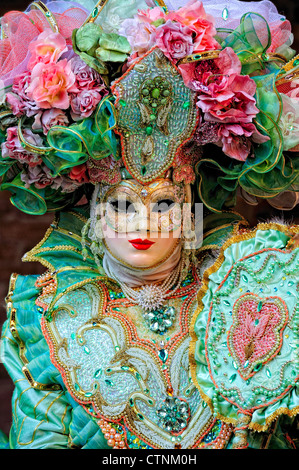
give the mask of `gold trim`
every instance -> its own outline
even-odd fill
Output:
[[[283,79],[284,74],[291,71],[292,69],[296,67],[296,65],[294,65],[295,61],[299,61],[299,54],[298,54],[294,57],[289,61],[288,61],[282,69],[282,71],[278,74],[277,78],[279,79],[281,78]]]
[[[78,241],[82,241],[80,237],[72,232],[72,235],[70,235],[69,231],[60,228],[58,224],[59,220],[56,216],[53,221],[49,228],[47,229],[45,234],[41,241],[22,257],[22,262],[40,262],[44,266],[51,272],[55,272],[56,270],[55,266],[45,259],[37,255],[43,254],[41,253],[60,251],[72,251],[81,254],[82,250],[78,248],[72,246],[66,245],[59,245],[52,247],[43,247],[42,245],[47,241],[51,234],[55,231],[63,233],[68,235],[72,237]],[[87,259],[94,261],[93,256],[87,256]],[[72,215],[76,215],[73,212]],[[81,221],[80,217],[78,217]]]
[[[155,0],[155,2],[159,7],[163,9],[165,13],[168,13],[168,9],[164,1],[162,0]]]
[[[198,338],[195,332],[195,324],[198,317],[204,308],[203,299],[208,289],[210,275],[216,272],[222,265],[225,259],[224,253],[231,245],[254,238],[258,230],[277,230],[291,237],[299,233],[299,226],[295,225],[289,226],[271,222],[269,223],[261,223],[257,225],[255,229],[242,233],[236,233],[229,238],[223,245],[220,250],[220,253],[214,264],[204,272],[202,279],[202,284],[197,296],[198,304],[190,323],[190,337],[191,337],[189,353],[190,371],[193,382],[197,388],[202,398],[213,411],[212,400],[202,390],[198,382],[196,371],[197,365],[194,358],[195,356],[196,345]],[[286,414],[289,416],[294,416],[299,413],[299,406],[291,410],[284,408],[280,408],[266,419],[266,424],[262,425],[250,422],[248,428],[259,432],[266,431],[273,420],[282,414]],[[236,425],[237,419],[229,418],[218,413],[217,417],[228,424]]]
[[[178,62],[178,65],[205,60],[218,59],[220,52],[221,54],[221,50],[212,50],[210,51],[200,52],[195,54],[189,55],[184,58]]]
[[[102,10],[108,2],[108,0],[99,0],[95,6],[90,14],[84,22],[82,26],[86,25],[88,23],[94,23],[100,14]]]
[[[58,25],[54,16],[52,13],[42,1],[36,1],[38,2],[33,2],[30,6],[31,9],[35,9],[40,11],[41,12],[42,12],[49,24],[51,29],[55,33],[59,32],[59,30]]]
[[[7,304],[7,308],[10,310],[9,325],[10,330],[13,337],[18,344],[19,348],[19,358],[23,364],[22,371],[25,377],[31,386],[33,388],[39,390],[51,390],[49,391],[57,390],[61,390],[61,387],[57,384],[48,385],[37,382],[33,377],[27,366],[30,363],[27,359],[25,354],[26,350],[26,345],[21,339],[18,333],[16,323],[16,316],[17,310],[13,306],[12,298],[14,291],[18,274],[14,273],[10,279],[9,287],[9,291],[7,296],[5,300]]]

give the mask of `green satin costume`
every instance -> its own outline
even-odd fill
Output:
[[[2,356],[5,366],[15,385],[12,401],[13,420],[9,438],[0,433],[1,448],[54,449],[71,448],[94,449],[111,449],[98,423],[98,415],[119,416],[123,411],[116,411],[119,393],[119,406],[124,402],[125,425],[120,418],[113,425],[116,430],[125,433],[126,447],[146,449],[163,447],[172,448],[180,441],[176,436],[168,442],[163,431],[158,439],[155,432],[161,424],[154,423],[153,428],[144,428],[147,417],[154,412],[155,407],[149,399],[153,394],[156,400],[161,402],[160,392],[149,376],[155,377],[155,369],[143,375],[141,364],[142,355],[150,354],[149,350],[130,349],[127,336],[122,334],[119,318],[124,318],[120,302],[113,323],[111,318],[101,317],[102,330],[96,329],[98,319],[91,324],[87,319],[91,309],[98,308],[90,305],[99,293],[97,285],[107,286],[111,301],[124,300],[117,286],[109,285],[104,272],[99,273],[90,251],[85,263],[82,259],[80,235],[82,227],[88,216],[87,207],[60,214],[49,229],[41,243],[25,256],[24,260],[41,262],[56,278],[55,294],[50,298],[43,297],[50,307],[44,310],[39,301],[41,289],[37,282],[39,276],[12,276],[7,301],[8,318],[2,329]],[[292,229],[276,225],[263,226],[244,235],[237,224],[245,222],[236,214],[225,213],[206,218],[204,244],[197,257],[204,267],[209,252],[224,245],[217,262],[202,270],[202,287],[200,292],[198,309],[191,307],[191,377],[184,385],[185,397],[191,389],[190,408],[199,417],[194,424],[194,438],[182,433],[181,442],[191,449],[197,440],[197,448],[209,448],[218,442],[221,447],[232,448],[242,437],[242,431],[238,430],[238,409],[253,409],[247,435],[249,448],[261,448],[290,449],[296,447],[296,416],[299,410],[298,379],[298,273],[299,250],[292,245]],[[111,373],[117,365],[115,355],[112,369],[103,371],[99,381],[90,380],[89,373],[100,376],[99,372],[91,370],[102,351],[96,349],[97,334],[107,334],[107,343],[101,345],[106,355],[112,354],[109,345],[113,328],[117,333],[117,341],[126,345],[126,358],[134,356],[136,370],[122,364],[117,373]],[[243,338],[240,332],[244,326],[247,301],[256,312],[256,324],[272,309],[271,318],[261,334],[266,340],[263,351],[256,346],[251,354],[238,347]],[[195,284],[191,274],[181,287],[183,294]],[[126,397],[119,385],[127,379],[132,391]],[[74,339],[82,325],[82,346]],[[145,390],[141,401],[138,397],[144,381],[150,390]],[[161,364],[172,366],[159,350]],[[177,298],[175,302],[189,302],[188,294]],[[177,358],[179,347],[174,351],[173,361],[182,360]],[[149,439],[143,439],[144,429],[148,429]],[[245,351],[247,355],[247,363],[241,361]],[[227,438],[221,441],[221,435],[225,430]],[[100,384],[101,392],[95,390],[95,385]],[[142,417],[141,409],[150,414]],[[172,384],[175,390],[175,372]],[[138,410],[139,422],[135,420]]]

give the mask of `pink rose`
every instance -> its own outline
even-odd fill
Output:
[[[205,12],[202,2],[195,0],[190,0],[187,4],[176,11],[170,12],[166,17],[172,21],[176,21],[192,30],[196,35],[194,41],[194,52],[209,50],[219,49],[220,47],[219,43],[213,38],[216,34],[215,21],[213,17]]]
[[[69,93],[79,91],[75,85],[75,76],[71,69],[70,63],[65,58],[57,63],[52,63],[46,64],[40,63],[36,64],[32,71],[31,82],[27,90],[28,97],[35,101],[40,108],[45,109],[53,108],[67,109],[70,104]]]
[[[148,24],[153,23],[162,20],[166,21],[166,16],[165,14],[160,7],[156,6],[152,8],[145,10],[138,10],[138,12],[137,17],[143,22],[150,23]]]
[[[205,114],[204,117],[206,121],[214,121],[224,123],[246,123],[251,122],[259,112],[258,108],[255,106],[256,102],[254,96],[256,89],[256,83],[248,76],[236,75],[225,94],[220,93],[220,96],[212,96],[201,94],[199,96],[199,100],[197,104]]]
[[[42,189],[52,184],[54,180],[53,176],[52,176],[51,172],[47,166],[43,164],[35,166],[34,168],[27,167],[29,168],[22,171],[21,176],[21,180],[25,183],[25,187],[29,188],[28,187],[33,184],[38,189]]]
[[[199,93],[203,93],[206,98],[209,96],[219,101],[223,101],[233,96],[230,86],[236,75],[240,75],[242,66],[237,54],[232,49],[228,47],[221,51],[217,59],[211,60],[206,60],[185,64],[179,65],[179,68],[186,86]]]
[[[72,168],[68,176],[69,176],[69,178],[76,181],[80,183],[85,183],[89,181],[86,173],[87,169],[86,165],[85,164],[81,164]]]
[[[118,32],[120,35],[125,36],[128,40],[132,50],[132,54],[136,52],[141,53],[148,51],[154,45],[155,41],[156,33],[155,35],[156,28],[150,24],[145,22],[141,22],[136,18],[132,19],[128,19],[124,20]]]
[[[73,120],[76,121],[85,118],[89,117],[91,115],[102,98],[102,94],[97,91],[98,90],[93,90],[83,89],[80,93],[72,95],[70,103],[71,105],[71,115]]]
[[[29,70],[32,70],[36,64],[41,63],[47,64],[52,63],[56,63],[63,53],[67,51],[66,41],[64,37],[59,33],[54,33],[50,29],[42,32],[37,38],[37,39],[29,44],[28,48],[31,53],[31,57],[29,61],[28,66]]]
[[[89,66],[79,57],[75,56],[70,62],[72,71],[74,73],[76,80],[76,85],[79,92],[83,89],[97,89],[98,91],[102,91],[104,95],[108,94],[108,90],[106,88],[102,78],[100,74]]]
[[[182,25],[178,23],[173,23],[169,20],[163,25],[158,27],[156,31],[157,35],[157,39],[156,44],[163,52],[168,58],[178,60],[183,58],[193,53],[193,45],[192,32],[189,28]]]
[[[61,126],[66,126],[70,123],[67,116],[62,110],[55,108],[50,109],[43,112],[41,111],[36,115],[35,120],[32,126],[33,129],[43,129],[43,133],[46,135],[51,127],[58,125]]]
[[[18,161],[22,164],[27,163],[31,168],[41,163],[41,159],[39,155],[35,153],[31,153],[23,148],[18,137],[18,131],[17,127],[11,127],[7,129],[7,140],[1,144],[2,158],[10,158],[14,159]],[[30,129],[24,128],[23,133],[24,139],[31,144],[35,146],[43,147],[43,142],[42,138],[38,135],[33,133]]]
[[[265,142],[269,140],[269,136],[265,136],[258,132],[254,124],[252,123],[246,123],[241,125],[237,124],[233,124],[221,125],[218,132],[219,137],[221,140],[221,144],[223,152],[230,157],[237,160],[241,161],[245,161],[249,155],[251,151],[252,147],[252,142],[260,144]]]
[[[25,114],[25,109],[23,100],[22,100],[15,94],[10,92],[6,94],[6,101],[10,108],[11,108],[12,112],[15,116],[19,117]]]
[[[30,72],[26,71],[21,74],[17,75],[14,79],[12,87],[12,93],[7,93],[7,102],[12,109],[13,113],[18,117],[25,114],[29,117],[33,116],[40,110],[36,103],[27,96],[27,90],[31,81],[31,76]]]

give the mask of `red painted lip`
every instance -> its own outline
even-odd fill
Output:
[[[139,250],[146,250],[150,248],[155,242],[152,242],[146,239],[145,240],[139,239],[135,239],[133,240],[129,240],[133,247]]]

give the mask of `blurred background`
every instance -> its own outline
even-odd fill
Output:
[[[0,330],[6,318],[5,303],[4,299],[8,291],[9,280],[11,273],[26,274],[40,274],[45,270],[39,263],[21,263],[21,257],[41,240],[46,230],[52,221],[54,215],[30,216],[22,213],[12,206],[9,193],[1,191],[0,196]],[[8,434],[11,423],[11,397],[13,389],[13,385],[3,365],[0,362],[0,429]],[[280,13],[286,16],[292,23],[295,40],[293,47],[299,52],[299,5],[298,0],[273,0]],[[258,207],[249,206],[240,202],[238,209],[253,225],[257,220],[266,221],[273,215],[281,215],[266,202],[262,202]],[[24,10],[31,2],[24,0],[16,0],[12,1],[1,0],[0,9],[0,17],[9,10]],[[298,221],[298,211],[284,213],[288,220]]]

